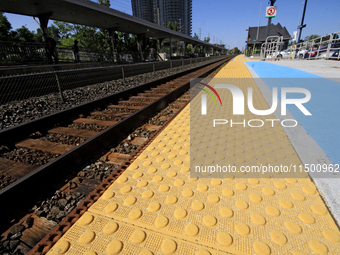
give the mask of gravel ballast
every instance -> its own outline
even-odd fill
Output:
[[[122,79],[109,81],[69,90],[63,92],[64,102],[61,99],[59,93],[50,94],[38,97],[31,98],[2,105],[0,105],[0,130],[4,130],[35,119],[54,113],[71,108],[75,106],[101,98],[106,96],[111,95],[123,90],[143,84],[143,83],[158,79],[172,74],[192,68],[194,66],[198,66],[208,63],[206,62],[184,66],[148,73],[125,78],[125,83]]]

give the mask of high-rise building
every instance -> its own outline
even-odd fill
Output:
[[[140,18],[141,18],[150,22],[155,22],[154,11],[154,5],[153,0],[131,0],[132,4],[133,16]]]
[[[177,25],[177,31],[190,36],[192,31],[192,0],[131,0],[132,4],[132,9],[134,17],[135,16],[157,24],[162,26],[167,27],[169,22],[176,23]]]

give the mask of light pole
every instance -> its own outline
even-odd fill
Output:
[[[301,3],[301,7],[300,16],[298,21],[298,25],[299,27],[299,22],[300,22],[303,9],[304,2]]]
[[[256,39],[254,43],[252,55],[254,54],[254,49],[256,48],[256,44],[258,40],[259,30],[260,23],[262,10],[262,6],[263,0],[261,0],[261,4],[260,9],[259,19],[257,31]],[[250,29],[249,26],[248,29]]]
[[[261,4],[260,11],[259,20],[257,32],[256,41],[258,40],[259,30],[260,23],[262,10],[262,6],[263,0],[261,0]]]
[[[301,25],[297,27],[300,31],[299,34],[298,40],[297,43],[299,43],[301,38],[302,30],[305,26],[306,28],[306,24],[302,24],[304,23],[305,11],[306,13],[307,0],[305,0],[303,13],[301,23]]]

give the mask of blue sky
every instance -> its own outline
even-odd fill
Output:
[[[247,34],[248,25],[254,27],[258,26],[261,2],[261,0],[213,0],[209,1],[203,0],[193,0],[193,15],[192,30],[199,35],[199,29],[201,29],[201,40],[210,34],[211,42],[215,39],[216,42],[221,40],[228,48],[236,47],[240,48],[244,47]],[[340,17],[339,13],[340,7],[340,0],[308,0],[305,21],[307,27],[303,29],[302,38],[312,34],[325,35],[339,30],[340,23]],[[277,0],[275,4],[277,7],[277,17],[272,19],[272,23],[276,24],[280,22],[282,26],[286,26],[291,36],[300,22],[299,20],[302,4],[305,0]],[[37,23],[30,17],[5,13],[14,29],[25,25],[31,30],[36,30],[38,27]],[[131,0],[111,0],[111,8],[113,8],[126,13],[132,15]],[[265,10],[268,5],[268,0],[263,0],[260,26],[268,25],[265,16]]]

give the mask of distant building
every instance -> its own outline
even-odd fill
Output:
[[[258,27],[249,27],[248,31],[247,44],[247,48],[251,47],[252,48],[254,44],[255,43],[256,43],[256,47],[257,49],[261,48],[261,45],[265,42],[266,36],[267,26],[260,26],[259,28],[258,39],[257,36]],[[276,24],[278,25],[270,24],[270,29],[269,36],[283,36],[284,46],[283,44],[283,49],[286,49],[288,46],[289,40],[293,39],[292,38],[286,28],[287,27],[282,27],[280,23]]]
[[[177,31],[187,35],[191,36],[192,28],[192,0],[131,0],[132,6],[133,16],[138,17],[157,24],[162,26],[167,27],[169,21],[173,23],[177,22]]]
[[[133,16],[146,20],[150,22],[155,22],[155,13],[153,0],[131,0],[133,13]]]

